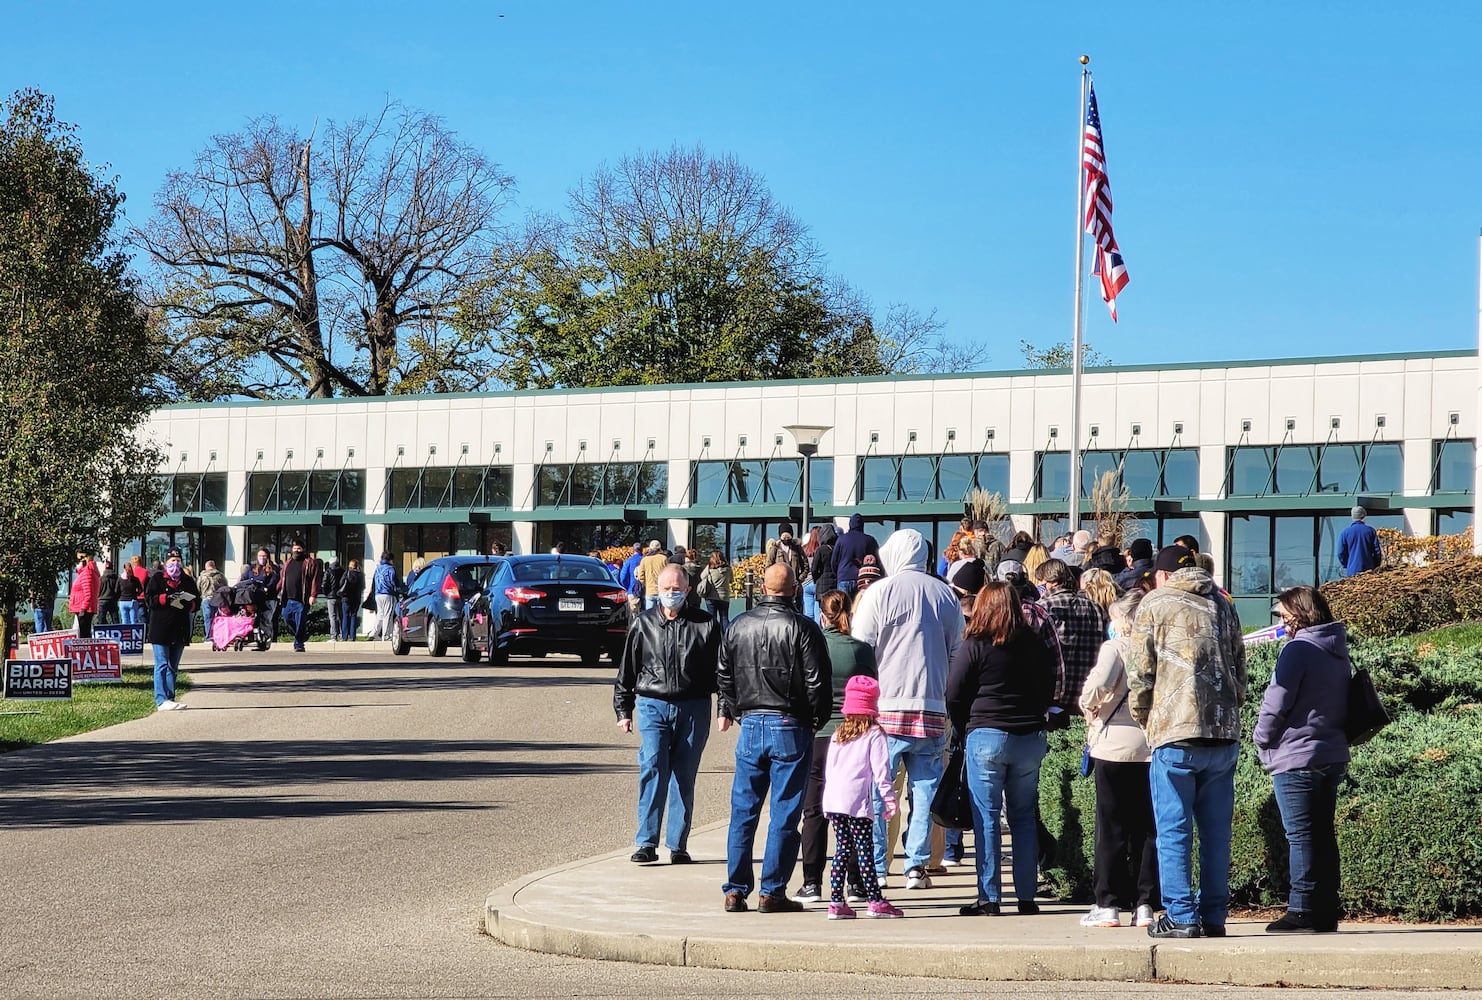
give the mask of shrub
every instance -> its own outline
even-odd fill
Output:
[[[1351,632],[1363,636],[1381,638],[1411,634],[1462,620],[1482,617],[1482,557],[1468,555],[1425,566],[1409,566],[1375,570],[1325,584],[1321,588],[1336,617],[1346,622]]]
[[[1395,722],[1369,743],[1354,750],[1348,777],[1340,790],[1337,823],[1342,863],[1342,900],[1349,916],[1388,916],[1421,922],[1482,916],[1482,649],[1449,650],[1398,641],[1358,641],[1351,652],[1356,665],[1370,670]],[[1249,738],[1280,647],[1272,644],[1250,650],[1250,689],[1244,713],[1246,738],[1237,769],[1230,886],[1236,905],[1281,905],[1287,890],[1287,846],[1269,776],[1260,768]],[[1047,882],[1064,898],[1089,902],[1094,840],[1094,782],[1078,776],[1084,729],[1078,722],[1068,731],[1050,734],[1050,750],[1041,771],[1041,815],[1057,843],[1055,858],[1046,868]]]

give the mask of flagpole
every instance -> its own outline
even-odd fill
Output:
[[[1071,412],[1068,531],[1073,534],[1080,527],[1080,502],[1079,491],[1081,474],[1080,427],[1083,325],[1084,240],[1086,205],[1084,162],[1087,106],[1090,76],[1088,55],[1079,57],[1082,66],[1076,154],[1077,166],[1077,225],[1074,320],[1072,346]]]

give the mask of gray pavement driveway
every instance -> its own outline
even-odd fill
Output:
[[[309,653],[217,654],[192,646],[185,662],[197,685],[185,698],[190,707],[0,758],[0,996],[46,998],[724,996],[979,995],[983,983],[657,968],[538,955],[504,947],[479,933],[485,895],[524,874],[619,847],[631,840],[635,738],[619,735],[610,719],[610,671],[555,657],[494,668],[414,653],[402,659],[366,644],[349,651],[313,644]],[[713,736],[698,790],[698,822],[725,817],[732,739]],[[1155,990],[1187,996],[1262,992],[1095,984],[1072,991],[1107,996]],[[1039,996],[1066,993],[1067,983],[988,986],[996,994]],[[592,907],[604,905],[604,886],[593,885]]]

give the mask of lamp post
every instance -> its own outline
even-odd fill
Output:
[[[821,436],[832,429],[832,425],[802,425],[794,424],[783,428],[793,439],[798,452],[802,457],[801,484],[801,523],[798,527],[798,537],[805,536],[809,529],[810,512],[811,460],[818,453]]]

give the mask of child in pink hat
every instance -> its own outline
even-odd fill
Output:
[[[828,919],[853,919],[857,912],[844,900],[845,881],[851,858],[858,867],[868,900],[867,916],[879,918],[902,917],[902,911],[883,898],[874,869],[873,830],[873,793],[877,788],[884,802],[886,818],[893,816],[898,809],[889,773],[886,735],[877,723],[879,684],[872,676],[856,675],[847,681],[842,708],[843,719],[828,747],[822,808],[834,828],[836,846],[830,874],[831,896]]]

